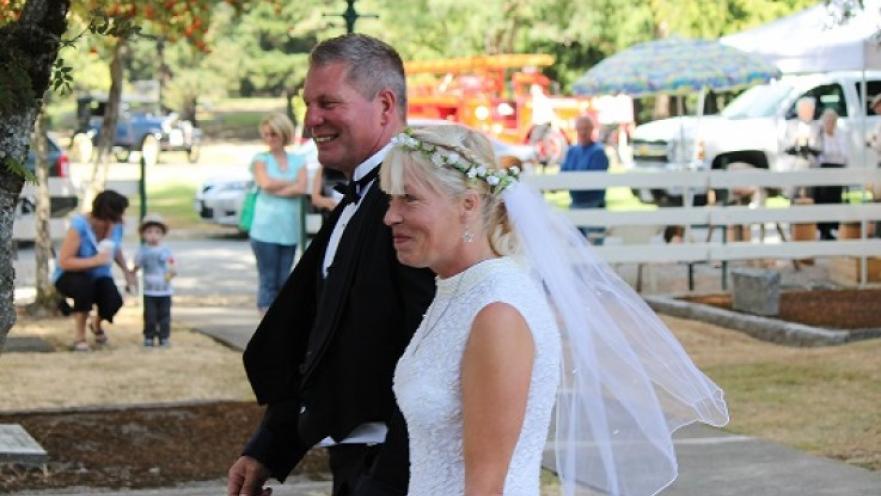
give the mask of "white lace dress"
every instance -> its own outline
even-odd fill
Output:
[[[421,324],[397,365],[394,377],[394,391],[407,423],[410,442],[410,496],[451,496],[464,494],[463,421],[461,395],[461,361],[473,321],[479,311],[494,301],[508,303],[519,311],[529,326],[535,345],[535,355],[523,427],[510,464],[505,483],[504,495],[538,495],[540,491],[540,463],[549,427],[559,379],[560,355],[560,337],[552,312],[542,291],[524,269],[510,258],[497,258],[481,262],[450,278],[437,280],[437,294]]]

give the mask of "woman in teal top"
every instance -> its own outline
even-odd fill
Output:
[[[305,163],[302,157],[286,151],[285,146],[289,144],[294,133],[294,126],[284,114],[274,113],[265,117],[260,124],[260,133],[269,150],[256,155],[252,161],[251,168],[255,183],[260,189],[256,202],[252,224],[249,233],[251,244],[257,263],[259,279],[257,306],[261,315],[268,309],[290,272],[300,235],[301,203],[300,198],[307,190],[307,180]]]
[[[86,351],[90,349],[85,336],[85,330],[89,315],[94,306],[98,309],[90,325],[97,345],[104,345],[108,340],[102,326],[102,320],[110,322],[124,303],[112,277],[111,265],[115,261],[123,271],[128,285],[133,287],[136,283],[134,272],[129,269],[121,247],[123,234],[122,218],[128,205],[127,198],[113,190],[104,190],[93,199],[91,213],[73,217],[58,254],[56,267],[53,277],[53,282],[61,297],[74,299],[72,310],[64,298],[59,305],[63,314],[74,313],[75,331],[73,349],[77,351]]]

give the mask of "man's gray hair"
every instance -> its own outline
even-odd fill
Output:
[[[340,62],[349,65],[345,80],[358,90],[365,98],[372,99],[383,89],[390,89],[396,97],[398,114],[404,120],[407,112],[406,79],[402,59],[395,49],[381,40],[362,34],[348,34],[323,41],[314,47],[310,54],[309,63],[310,68]]]

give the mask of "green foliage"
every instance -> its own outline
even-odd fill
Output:
[[[72,73],[71,75],[72,69],[70,66],[66,66],[63,58],[57,58],[52,67],[51,86],[51,90],[62,95],[71,93],[71,89],[73,82]]]
[[[27,181],[32,183],[36,183],[37,179],[34,173],[28,169],[25,165],[9,156],[1,158],[4,167],[13,174],[23,178]]]

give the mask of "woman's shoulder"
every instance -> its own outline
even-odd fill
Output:
[[[272,155],[269,152],[263,151],[257,153],[252,157],[251,162],[251,167],[252,167],[259,162],[260,163],[266,164],[272,159]]]
[[[84,214],[74,214],[70,219],[70,228],[75,230],[81,232],[89,227],[88,220]]]
[[[295,151],[286,151],[287,160],[289,165],[293,167],[300,167],[306,164],[306,159],[302,154]]]

